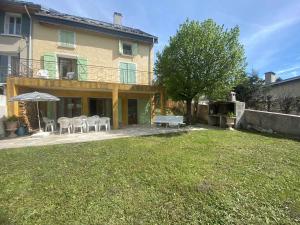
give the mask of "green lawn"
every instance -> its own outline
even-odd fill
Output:
[[[296,224],[300,222],[300,142],[277,137],[237,131],[212,130],[173,135],[142,137],[76,144],[26,148],[0,151],[0,224],[73,224],[231,224]]]

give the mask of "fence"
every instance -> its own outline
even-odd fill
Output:
[[[134,70],[127,68],[120,68],[94,65],[82,64],[78,61],[80,60],[72,59],[68,62],[64,61],[53,61],[35,60],[19,59],[19,61],[13,65],[9,67],[1,67],[0,70],[1,79],[5,82],[6,76],[19,76],[39,78],[42,76],[43,78],[56,79],[83,80],[101,82],[134,84],[149,85],[153,85],[153,72],[138,70]],[[47,69],[44,68],[46,64]]]

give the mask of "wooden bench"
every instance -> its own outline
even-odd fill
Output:
[[[180,125],[185,125],[185,123],[183,121],[183,116],[165,116],[159,115],[161,116],[156,116],[153,121],[153,123],[158,125],[159,123],[160,125],[165,124],[167,126],[178,126],[179,129]]]

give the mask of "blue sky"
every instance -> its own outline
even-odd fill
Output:
[[[289,78],[300,74],[300,0],[189,0],[182,1],[170,0],[103,0],[99,1],[95,0],[30,0],[33,2],[38,3],[48,8],[52,8],[67,13],[100,20],[108,22],[112,22],[112,16],[115,11],[123,13],[123,24],[127,26],[138,28],[155,35],[159,37],[159,42],[155,47],[155,51],[162,49],[168,42],[170,36],[175,34],[178,27],[187,18],[201,21],[210,18],[214,19],[217,23],[222,24],[229,28],[239,24],[241,32],[241,41],[245,47],[249,72],[253,68],[261,74],[268,71],[273,71],[283,78]]]

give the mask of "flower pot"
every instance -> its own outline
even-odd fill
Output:
[[[9,138],[10,137],[16,137],[15,131],[18,129],[18,121],[7,121],[5,122],[6,128],[6,129],[9,133],[10,132]]]
[[[7,130],[11,130],[15,129],[15,131],[18,127],[18,121],[6,121],[5,124],[6,124],[6,128]]]
[[[226,117],[226,124],[230,130],[234,128],[233,127],[235,124],[235,119],[237,118],[233,117]]]

